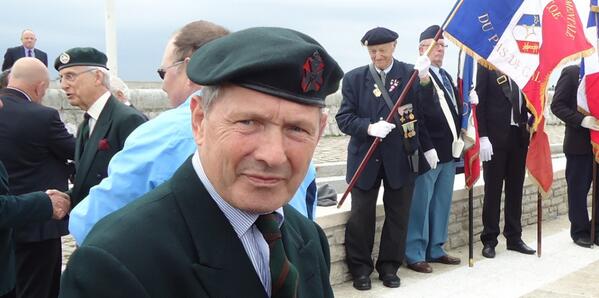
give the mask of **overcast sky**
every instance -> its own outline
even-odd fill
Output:
[[[400,36],[395,56],[400,60],[411,63],[415,62],[419,34],[430,25],[443,23],[454,3],[453,0],[428,0],[410,1],[388,0],[250,0],[163,0],[159,1],[137,0],[115,0],[118,49],[119,76],[126,80],[149,81],[159,81],[155,71],[160,64],[165,44],[173,32],[188,22],[202,19],[214,22],[234,31],[256,26],[275,26],[291,28],[306,33],[320,42],[339,63],[345,72],[370,62],[365,48],[361,46],[360,39],[367,30],[377,26],[383,26],[398,32]],[[20,34],[23,29],[30,28],[36,33],[38,39],[36,47],[48,52],[52,78],[57,75],[52,66],[55,58],[64,50],[78,46],[90,46],[105,51],[104,23],[105,19],[105,0],[2,0],[3,14],[0,33],[0,50],[3,54],[5,48],[20,45]],[[450,73],[455,74],[457,65],[457,48],[451,45],[446,56],[446,67]]]

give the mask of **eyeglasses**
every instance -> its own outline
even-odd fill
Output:
[[[97,69],[92,68],[76,73],[67,73],[63,75],[59,75],[57,79],[58,82],[62,82],[63,80],[63,79],[70,82],[74,81],[79,75],[96,70]]]
[[[167,70],[174,67],[179,65],[183,63],[185,61],[183,60],[176,62],[172,64],[169,66],[162,68],[157,69],[157,72],[162,81],[163,79],[164,81],[164,77]]]

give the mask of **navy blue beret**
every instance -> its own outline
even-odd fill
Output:
[[[383,27],[377,27],[370,30],[362,37],[361,42],[364,46],[368,46],[382,44],[394,41],[398,38],[398,34],[393,31]]]
[[[420,42],[426,39],[433,39],[437,33],[440,30],[440,26],[436,25],[432,25],[423,31],[420,36],[419,42]],[[443,38],[442,34],[440,38]],[[443,32],[444,31],[440,32],[443,33]]]

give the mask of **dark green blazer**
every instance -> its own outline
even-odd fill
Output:
[[[76,173],[75,174],[74,186],[70,191],[72,206],[73,207],[88,195],[90,188],[100,183],[107,175],[107,170],[110,159],[123,148],[125,140],[133,130],[146,121],[143,115],[137,111],[121,103],[114,97],[110,96],[100,115],[90,136],[83,149],[81,125],[78,130],[75,154]]]
[[[146,195],[98,222],[84,242],[71,257],[62,278],[60,297],[266,297],[266,293],[242,244],[231,225],[204,187],[188,159],[177,171],[171,179]],[[320,227],[290,207],[284,206],[285,219],[281,229],[285,248],[289,260],[298,268],[300,279],[298,297],[333,297],[329,279],[330,262],[328,242]]]
[[[14,288],[15,284],[15,270],[14,247],[12,233],[12,228],[20,225],[24,225],[36,221],[41,222],[50,219],[52,215],[52,207],[47,195],[43,192],[37,192],[25,194],[19,196],[5,195],[8,191],[8,176],[3,164],[0,161],[0,297]]]

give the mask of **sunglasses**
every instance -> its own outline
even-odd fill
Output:
[[[164,77],[167,70],[174,67],[179,65],[183,63],[185,61],[183,60],[176,62],[172,64],[169,66],[162,68],[157,69],[157,72],[161,80],[164,80]]]

